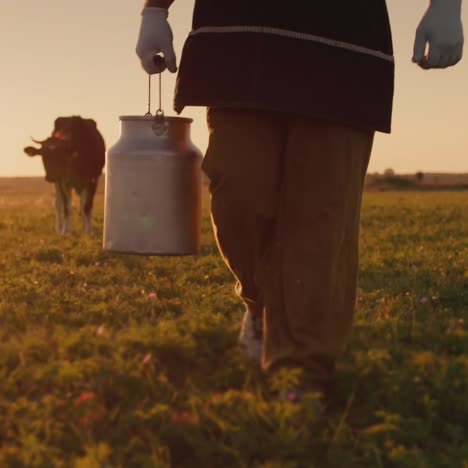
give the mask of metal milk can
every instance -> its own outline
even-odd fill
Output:
[[[192,255],[199,253],[201,224],[201,153],[190,140],[190,127],[192,119],[159,115],[147,116],[121,116],[121,138],[108,150],[105,188],[104,249],[113,252],[144,255]]]

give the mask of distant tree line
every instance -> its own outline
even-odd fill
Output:
[[[381,173],[377,172],[367,174],[365,184],[365,189],[377,191],[390,190],[468,190],[468,174],[439,174],[425,173],[421,171],[411,174],[398,175],[393,168],[387,168]]]

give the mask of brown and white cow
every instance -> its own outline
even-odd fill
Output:
[[[80,198],[80,207],[85,233],[92,233],[92,222],[91,217],[94,197],[99,179],[105,163],[105,145],[104,140],[97,128],[96,122],[91,119],[84,119],[79,116],[60,117],[55,120],[54,128],[51,136],[43,141],[32,140],[39,145],[39,148],[31,147],[24,148],[25,153],[31,156],[41,155],[47,181],[55,184],[56,231],[61,234],[71,233],[71,213],[72,189],[76,191]]]

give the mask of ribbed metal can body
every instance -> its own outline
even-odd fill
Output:
[[[164,117],[165,131],[161,134],[153,130],[155,118],[150,116],[121,116],[121,138],[108,150],[106,165],[105,202],[103,246],[106,251],[140,255],[193,255],[199,253],[201,225],[201,153],[190,139],[190,131],[191,119],[172,117]]]

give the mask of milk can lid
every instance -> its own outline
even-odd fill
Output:
[[[151,115],[147,116],[131,115],[123,115],[118,118],[122,121],[151,121],[155,119],[155,116]],[[173,116],[164,116],[164,119],[168,121],[177,121],[181,122],[192,123],[193,119],[189,118]]]

